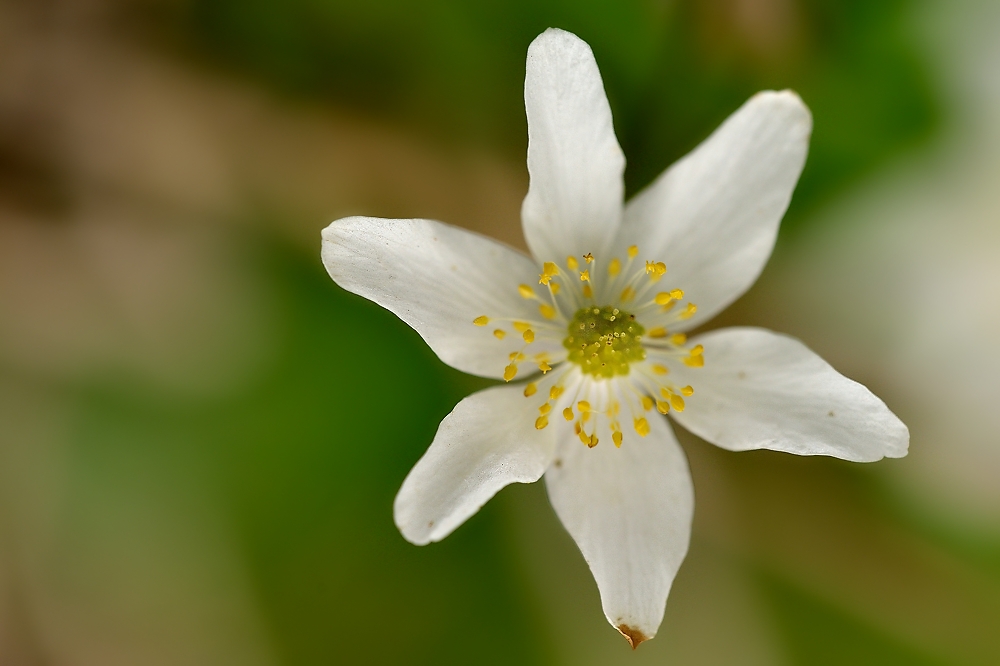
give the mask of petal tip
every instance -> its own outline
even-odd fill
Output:
[[[634,651],[642,642],[643,642],[653,637],[652,636],[648,636],[643,632],[626,624],[621,624],[615,627],[628,642]]]

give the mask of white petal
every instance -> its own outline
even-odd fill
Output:
[[[884,457],[901,457],[907,454],[909,435],[906,426],[866,387],[843,376],[798,340],[762,329],[752,328],[725,328],[692,338],[691,343],[704,345],[704,368],[679,367],[671,376],[676,383],[693,385],[695,392],[687,401],[686,411],[670,413],[684,427],[708,441],[728,450],[768,449],[804,455],[826,455],[858,462],[876,461]]]
[[[653,414],[648,416],[651,432],[643,439],[629,428],[621,448],[615,448],[609,437],[590,450],[574,436],[560,438],[557,459],[545,475],[550,500],[562,522],[580,548],[598,584],[606,618],[634,645],[655,635],[662,619],[669,590],[688,548],[693,510],[693,489],[686,459],[665,418]]]
[[[441,540],[474,514],[501,489],[511,483],[529,483],[539,480],[552,459],[554,450],[554,429],[550,426],[542,430],[535,429],[538,408],[549,388],[540,384],[538,394],[530,399],[523,396],[524,385],[498,386],[474,394],[462,400],[442,422],[430,447],[406,477],[394,501],[394,516],[396,524],[406,539],[419,545]]]
[[[530,187],[521,209],[526,241],[539,261],[562,261],[569,255],[598,254],[609,246],[619,227],[622,213],[624,157],[615,137],[611,113],[599,71],[590,47],[573,34],[557,29],[548,29],[534,40],[528,49],[525,86],[525,100],[528,128],[528,164]]]
[[[538,303],[518,296],[518,284],[537,285],[539,269],[530,258],[496,241],[462,229],[434,221],[354,217],[337,220],[323,230],[322,259],[330,275],[341,287],[384,306],[416,330],[443,361],[462,371],[500,379],[511,352],[520,350],[523,344],[508,322],[499,321],[483,327],[473,325],[473,320],[482,315],[546,322],[539,316]],[[524,353],[563,353],[560,336],[564,333],[553,325],[551,341],[536,332],[537,340]],[[502,342],[492,335],[496,328],[504,328],[509,336]]]
[[[638,243],[642,259],[665,261],[668,271],[664,282],[685,291],[687,299],[697,304],[699,312],[679,328],[686,331],[711,318],[747,290],[758,277],[773,249],[779,223],[790,201],[795,184],[804,165],[812,123],[810,113],[796,94],[789,91],[757,93],[691,153],[676,163],[627,204],[617,250]]]

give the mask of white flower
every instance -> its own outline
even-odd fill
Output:
[[[685,334],[723,309],[753,284],[768,258],[806,156],[812,117],[794,92],[764,92],[754,96],[704,142],[623,207],[623,160],[596,62],[588,45],[570,33],[550,28],[528,49],[525,98],[529,132],[528,165],[531,181],[521,214],[532,258],[477,234],[430,220],[340,219],[324,229],[322,256],[329,274],[340,286],[384,306],[418,331],[443,361],[468,373],[524,382],[493,387],[467,397],[443,420],[432,444],[404,481],[394,505],[396,523],[407,540],[420,545],[445,538],[506,484],[545,479],[552,504],[588,562],[598,584],[606,617],[634,646],[657,633],[671,584],[688,548],[694,495],[686,460],[662,412],[707,441],[730,450],[766,449],[863,461],[906,455],[908,429],[865,387],[841,375],[797,340],[757,328],[727,328],[686,339]]]

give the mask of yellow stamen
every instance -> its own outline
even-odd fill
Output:
[[[661,338],[666,337],[668,333],[666,329],[662,327],[656,327],[648,331],[648,335],[652,338]]]
[[[580,422],[578,420],[574,425],[574,430],[575,434],[579,435],[582,431],[582,427]]]
[[[583,286],[583,293],[586,298],[593,298],[593,291],[589,283]]]
[[[523,332],[529,329],[531,325],[527,322],[519,321],[513,321],[512,324],[513,328],[519,332]]]
[[[574,271],[578,269],[579,264],[575,257],[569,255],[566,260],[566,264],[569,270]]]
[[[537,383],[533,382],[528,384],[525,388],[523,393],[525,397],[529,397],[533,395],[537,392]]]
[[[692,356],[686,357],[682,360],[687,366],[692,367],[704,367],[704,357],[699,355],[697,356]]]
[[[516,376],[517,372],[517,366],[514,362],[505,367],[503,375],[504,380],[508,382],[512,380]]]
[[[689,396],[693,395],[694,391],[693,387],[689,385],[687,385],[681,389],[681,393],[685,396]]]
[[[703,345],[699,344],[690,349],[690,354],[693,356],[699,356],[703,354],[704,350]]]
[[[525,342],[525,343],[529,344],[533,342],[535,337],[534,332],[530,329],[524,331],[522,336]]]
[[[669,374],[669,369],[661,364],[652,364],[651,369],[655,374],[664,375]]]
[[[550,403],[546,402],[539,408],[539,413],[544,416],[551,412],[552,407]]]
[[[559,283],[553,282],[552,281],[549,285],[550,290],[553,295],[557,295],[559,293],[560,287]]]
[[[675,289],[670,292],[670,295],[673,299],[678,300],[682,299],[684,296],[683,290],[679,289]]]
[[[656,405],[657,410],[662,414],[668,414],[670,407],[668,402],[661,401],[657,400]]]
[[[634,297],[636,293],[633,287],[627,286],[622,292],[620,296],[620,300],[624,302],[631,301]]]
[[[621,447],[623,437],[621,431],[615,431],[612,436],[614,443],[617,448]]]
[[[535,428],[539,430],[544,429],[548,424],[548,417],[543,415],[537,418],[535,422]]]
[[[511,352],[509,355],[509,360],[512,361],[517,362],[525,360],[525,355],[521,352]]]
[[[682,345],[686,342],[687,338],[686,334],[682,333],[678,333],[671,336],[671,342],[675,345]]]
[[[583,258],[586,262],[588,264],[592,263],[594,260],[592,253],[588,253],[585,255],[583,255]]]
[[[682,397],[676,394],[672,394],[670,398],[671,405],[676,411],[680,412],[684,411],[685,407],[685,403]]]
[[[552,386],[550,389],[549,396],[550,400],[556,400],[563,392],[563,387],[559,386]]]
[[[547,304],[543,304],[539,306],[540,314],[547,319],[554,319],[556,315],[556,311],[555,308]]]
[[[635,245],[633,245],[628,248],[627,252],[629,256],[629,257],[634,259],[637,255],[638,253],[638,247]]]
[[[566,421],[572,421],[574,417],[573,411],[571,407],[567,407],[562,412],[564,417]]]
[[[609,276],[616,277],[620,273],[621,267],[621,261],[617,258],[613,258],[609,264],[608,269]]]
[[[580,280],[582,281],[589,282],[590,280],[589,270],[585,270],[580,272]]]
[[[679,316],[682,319],[687,319],[694,315],[697,310],[697,306],[693,303],[688,303],[685,309]]]
[[[595,433],[591,435],[589,444],[587,445],[591,448],[593,448],[597,446],[599,442],[599,441]]]
[[[543,271],[539,277],[539,283],[541,284],[548,285],[552,277],[553,277],[559,274],[559,270],[556,264],[552,262],[545,262],[543,265]]]
[[[490,320],[487,316],[483,315],[478,317],[473,320],[473,324],[477,326],[486,326]]]
[[[526,284],[519,284],[518,291],[521,297],[527,299],[531,299],[536,297],[532,288],[532,287]]]
[[[577,403],[577,407],[580,412],[583,413],[589,412],[591,410],[591,406],[589,402],[585,400],[582,400]]]
[[[539,370],[545,374],[552,369],[546,361],[543,360],[538,363]]]
[[[654,404],[654,399],[648,396],[643,396],[641,399],[643,409],[647,411],[653,408]]]
[[[650,431],[650,427],[648,422],[645,417],[641,417],[634,420],[634,427],[636,431],[640,436],[644,437],[648,435]]]
[[[501,329],[496,329],[493,333],[493,334],[496,338],[501,340],[505,338],[506,332]]]
[[[665,305],[670,302],[673,298],[670,292],[661,292],[655,295],[655,302],[659,305]]]

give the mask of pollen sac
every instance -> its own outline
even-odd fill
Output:
[[[647,356],[640,340],[645,331],[630,313],[612,306],[584,308],[578,311],[569,323],[567,336],[562,344],[568,351],[568,360],[580,366],[582,372],[598,378],[611,378],[615,376],[628,374],[630,363],[642,361]]]

